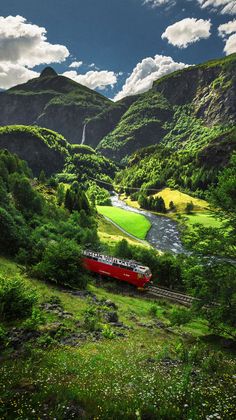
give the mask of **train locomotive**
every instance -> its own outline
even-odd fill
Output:
[[[100,253],[88,250],[84,250],[83,253],[83,264],[86,269],[95,273],[129,283],[139,288],[143,288],[151,281],[152,274],[149,268],[133,260],[128,260],[104,255]]]

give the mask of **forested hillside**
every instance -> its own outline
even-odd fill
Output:
[[[236,130],[234,127],[224,131],[220,134],[211,137],[206,145],[202,145],[198,148],[187,145],[179,150],[174,149],[161,143],[161,144],[144,148],[136,152],[130,157],[126,168],[118,173],[116,179],[116,184],[123,186],[125,191],[130,194],[134,193],[136,188],[141,188],[143,191],[151,189],[158,190],[167,186],[174,188],[181,188],[189,192],[193,191],[200,196],[203,196],[205,191],[217,183],[217,175],[229,164],[232,154],[236,149]]]
[[[236,114],[235,102],[236,80],[236,55],[234,54],[220,60],[213,61],[179,71],[173,73],[160,79],[154,83],[153,88],[146,93],[139,95],[122,117],[116,128],[103,139],[98,146],[98,150],[115,160],[123,159],[142,147],[150,145],[163,144],[174,150],[185,149],[198,150],[206,145],[217,136],[235,124]]]

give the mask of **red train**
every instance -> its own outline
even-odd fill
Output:
[[[85,250],[83,253],[83,261],[85,268],[91,271],[96,273],[114,278],[129,283],[138,287],[142,288],[151,280],[152,274],[149,268],[145,266],[143,266],[137,262],[132,260],[126,260],[104,255],[93,251]]]

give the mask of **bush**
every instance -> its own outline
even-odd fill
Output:
[[[104,326],[103,324],[102,333],[103,337],[106,338],[110,339],[114,339],[116,336],[115,332],[113,331],[109,325],[105,324]]]
[[[149,313],[152,317],[156,317],[157,315],[158,307],[154,304],[155,305],[151,305],[151,307],[149,309]]]
[[[85,271],[82,265],[81,256],[81,249],[74,241],[67,239],[62,239],[57,242],[51,241],[46,248],[42,257],[42,261],[33,267],[33,274],[37,277],[45,281],[49,280],[58,284],[72,286],[78,288],[85,288],[87,283],[87,276],[85,275]]]
[[[6,210],[0,207],[0,252],[3,254],[14,255],[17,251],[19,249],[20,245],[25,243],[26,237],[26,228],[24,222],[22,218],[15,215],[15,218]]]
[[[99,328],[100,318],[95,307],[91,306],[85,311],[84,316],[84,327],[87,331],[92,332],[97,331]]]
[[[183,325],[189,323],[192,318],[192,314],[190,310],[186,309],[182,308],[184,309],[173,309],[173,310],[170,314],[169,318],[171,322],[172,325]]]
[[[19,278],[8,279],[4,278],[0,278],[0,319],[5,320],[12,320],[25,318],[31,316],[33,307],[37,300],[37,296],[34,290],[29,288],[23,280]]]
[[[30,331],[32,330],[36,330],[39,326],[40,325],[45,323],[45,318],[41,310],[37,308],[33,308],[31,317],[25,320],[23,324],[23,328]]]

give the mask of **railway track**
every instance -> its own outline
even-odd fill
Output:
[[[149,286],[148,289],[148,294],[155,296],[158,298],[165,298],[189,307],[193,304],[193,302],[197,300],[197,299],[188,295],[183,294],[176,292],[171,291],[167,289],[163,289],[158,287],[153,286]]]

